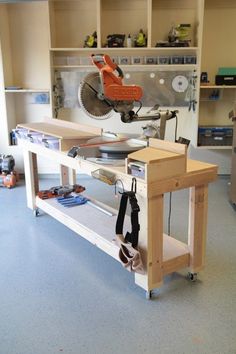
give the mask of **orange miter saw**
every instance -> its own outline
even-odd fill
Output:
[[[113,111],[120,113],[122,122],[127,123],[135,121],[139,121],[156,120],[161,119],[161,124],[164,128],[167,120],[176,117],[177,111],[171,111],[167,110],[163,111],[151,110],[147,115],[137,115],[142,106],[141,99],[143,94],[142,87],[135,85],[127,85],[123,84],[123,73],[120,67],[115,63],[111,59],[107,54],[99,54],[95,55],[91,55],[92,63],[97,66],[99,72],[89,73],[80,83],[78,96],[81,107],[90,117],[97,119],[105,119],[109,117]],[[140,105],[135,113],[134,109],[134,104],[137,102]],[[164,135],[159,138],[163,139]],[[165,133],[163,129],[162,135]]]

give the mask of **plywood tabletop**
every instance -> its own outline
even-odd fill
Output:
[[[148,164],[155,163],[159,161],[161,161],[178,158],[180,157],[180,154],[174,152],[148,147],[146,148],[142,149],[133,153],[129,154],[128,157]]]
[[[90,132],[86,132],[78,129],[75,129],[68,127],[56,125],[45,122],[36,122],[34,123],[29,123],[19,124],[18,127],[23,128],[29,129],[33,131],[36,131],[40,133],[48,135],[53,136],[60,139],[76,139],[82,137],[84,138],[98,135]]]

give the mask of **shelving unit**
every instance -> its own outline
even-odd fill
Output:
[[[0,4],[0,37],[2,72],[2,79],[0,84],[2,89],[1,100],[1,107],[4,107],[4,113],[3,118],[6,122],[3,134],[8,137],[7,145],[10,145],[10,132],[15,128],[18,123],[37,121],[42,120],[44,116],[51,116],[51,106],[46,99],[46,104],[40,104],[40,100],[34,100],[35,95],[40,94],[50,95],[50,65],[48,49],[48,10],[47,3],[43,2],[26,2],[24,3]],[[7,87],[20,87],[23,89],[7,89]]]
[[[170,64],[166,65],[162,64],[154,65],[129,65],[121,66],[124,71],[135,70],[153,70],[186,71],[198,70],[200,40],[199,31],[201,32],[201,21],[200,14],[203,1],[197,1],[181,0],[177,7],[174,1],[166,1],[134,0],[128,1],[120,0],[115,2],[110,0],[91,0],[86,3],[79,1],[53,1],[49,3],[50,9],[51,47],[52,78],[54,74],[54,70],[61,71],[68,71],[88,69],[94,69],[89,62],[89,56],[93,53],[100,53],[104,50],[119,63],[119,57],[126,56],[131,64],[132,56],[141,57],[143,62],[145,62],[145,57],[150,56],[157,58],[160,56],[166,56],[170,57],[174,55],[182,56],[191,55],[196,57],[196,64],[174,65]],[[174,22],[181,23],[191,23],[191,46],[183,48],[159,48],[155,47],[157,39],[167,39],[168,33]],[[127,48],[125,40],[124,48],[110,48],[106,47],[106,39],[108,35],[116,33],[123,34],[127,37],[129,33],[132,38],[138,33],[142,28],[147,38],[147,46]],[[95,30],[97,33],[97,48],[83,48],[84,44],[84,40],[88,34],[92,34]],[[91,17],[91,8],[95,10]],[[65,24],[70,22],[70,28]]]
[[[96,70],[89,62],[89,56],[93,53],[106,52],[117,61],[121,57],[128,57],[128,65],[120,64],[125,73],[147,71],[155,74],[161,71],[186,74],[187,76],[194,71],[199,72],[201,40],[203,0],[178,0],[178,4],[172,0],[132,0],[128,1],[94,0],[85,1],[81,0],[50,0],[44,1],[0,4],[0,14],[1,18],[0,33],[2,78],[0,78],[0,84],[3,91],[1,95],[1,105],[4,109],[5,130],[7,137],[18,123],[42,120],[44,116],[54,116],[55,108],[55,94],[54,89],[56,82],[55,76],[63,72],[84,72]],[[190,47],[180,48],[159,48],[155,47],[157,41],[167,39],[168,33],[172,25],[185,22],[191,24],[191,42]],[[110,48],[104,46],[108,34],[121,33],[134,37],[142,27],[147,37],[147,46],[127,48],[125,43],[125,48]],[[140,57],[144,64],[146,56],[157,58],[165,56],[169,57],[176,56],[196,56],[196,63],[190,64],[163,64],[147,65],[131,64],[133,57]],[[38,92],[50,93],[50,104],[40,106],[31,104],[31,95]],[[97,48],[84,48],[84,41],[87,35],[92,34],[95,30],[97,34]],[[5,90],[9,86],[20,86],[23,90]],[[196,120],[197,111],[189,113]],[[66,119],[71,119],[68,109]],[[144,91],[148,91],[148,87],[144,87]],[[189,126],[188,131],[194,130]]]
[[[199,126],[224,126],[232,127],[232,123],[228,117],[229,112],[234,108],[236,101],[236,86],[218,85],[214,85],[216,73],[217,75],[219,67],[235,67],[235,59],[236,51],[235,46],[231,44],[234,39],[234,33],[236,28],[233,19],[236,15],[236,1],[232,0],[215,0],[205,0],[202,50],[201,71],[208,73],[209,84],[200,86],[199,117]],[[209,99],[214,90],[219,90],[219,97],[217,100]],[[233,147],[225,146],[200,147],[200,148],[223,149],[230,149]]]
[[[1,88],[0,99],[2,110],[4,136],[9,136],[10,131],[19,123],[41,121],[45,115],[53,117],[58,112],[57,118],[74,121],[81,119],[84,123],[86,118],[79,108],[78,103],[56,109],[57,96],[54,90],[57,83],[55,78],[62,73],[73,76],[73,73],[79,73],[72,88],[75,92],[80,78],[88,72],[97,69],[89,63],[89,58],[92,53],[107,53],[118,62],[125,74],[132,74],[133,78],[131,84],[136,82],[133,72],[155,74],[157,81],[161,72],[170,73],[170,81],[174,75],[184,75],[189,79],[193,73],[197,76],[195,91],[196,109],[188,111],[189,93],[180,97],[168,85],[168,90],[172,90],[169,95],[178,98],[161,101],[149,92],[150,84],[147,79],[142,81],[143,91],[152,97],[152,102],[148,102],[152,106],[158,101],[161,108],[170,108],[179,109],[178,135],[190,139],[192,147],[197,147],[197,137],[198,127],[202,125],[230,125],[228,114],[235,102],[236,87],[213,86],[214,77],[219,67],[233,66],[236,53],[235,47],[230,45],[235,31],[236,1],[232,0],[122,0],[115,1],[109,0],[51,0],[43,1],[0,4],[0,42],[1,46],[0,65],[0,84]],[[134,37],[142,27],[147,37],[147,46],[126,48],[127,42],[124,48],[105,48],[107,34],[122,33]],[[190,47],[156,48],[157,42],[167,40],[170,28],[181,23],[190,24]],[[174,57],[194,56],[197,63],[187,64],[145,64],[145,57]],[[32,105],[32,93],[49,92],[51,102],[46,105]],[[97,31],[97,48],[84,48],[85,37]],[[207,70],[210,82],[207,88],[200,85],[200,73]],[[218,101],[208,100],[209,90],[220,89],[220,97]],[[119,63],[119,57],[127,57],[129,62],[126,66]],[[132,64],[132,57],[140,57],[143,64]],[[5,90],[6,86],[21,86],[23,90]],[[170,122],[167,139],[171,139],[172,124]],[[163,87],[157,87],[155,92],[162,94]],[[144,97],[144,107],[148,100]],[[136,84],[140,84],[139,76]]]
[[[51,91],[48,89],[5,89],[5,93],[48,93]]]

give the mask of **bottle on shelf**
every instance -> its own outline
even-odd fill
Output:
[[[130,33],[127,38],[127,47],[130,48],[132,47],[132,39]]]

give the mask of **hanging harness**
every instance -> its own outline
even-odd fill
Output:
[[[137,179],[133,178],[131,191],[126,191],[122,193],[118,215],[116,225],[116,235],[117,241],[120,247],[119,256],[120,260],[124,267],[130,271],[134,271],[143,274],[143,266],[141,258],[140,253],[137,249],[138,243],[138,237],[140,228],[138,216],[140,209],[135,195],[136,191],[136,180]],[[127,205],[128,199],[131,207],[131,232],[126,233],[125,238],[123,235],[123,228]]]
[[[125,242],[128,242],[132,244],[132,247],[136,248],[138,245],[138,236],[140,228],[138,217],[138,214],[140,210],[134,191],[129,191],[127,192],[123,192],[122,195],[120,203],[119,211],[116,224],[116,234],[118,235],[123,234],[123,227],[127,206],[128,199],[131,207],[131,224],[132,230],[131,232],[127,232],[125,237],[124,238]]]

